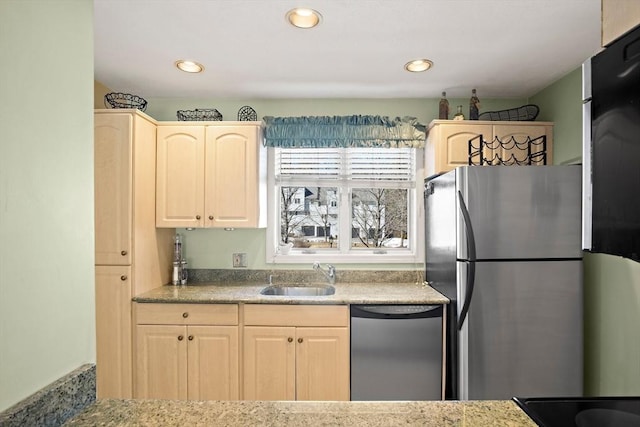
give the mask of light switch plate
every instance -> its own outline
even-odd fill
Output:
[[[233,263],[233,267],[236,268],[246,268],[247,266],[247,254],[245,253],[233,253],[232,261]]]

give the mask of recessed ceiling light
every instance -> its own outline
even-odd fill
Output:
[[[421,72],[425,71],[429,69],[433,66],[433,62],[429,60],[425,59],[417,59],[406,63],[404,67],[407,71],[412,72]]]
[[[286,18],[290,24],[296,27],[305,29],[312,28],[316,26],[320,23],[321,17],[320,13],[312,9],[306,8],[297,8],[287,11]]]
[[[176,67],[181,70],[185,72],[192,73],[199,73],[203,71],[204,67],[200,64],[196,62],[192,61],[184,60],[180,60],[175,62]]]

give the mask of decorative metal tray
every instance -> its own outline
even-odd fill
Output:
[[[537,105],[529,104],[516,108],[497,111],[493,111],[481,113],[478,118],[480,120],[507,121],[534,121],[539,112],[539,108]]]
[[[222,121],[223,117],[221,113],[216,109],[196,109],[194,110],[177,110],[177,116],[178,120],[183,121]]]
[[[132,94],[124,93],[113,92],[105,95],[105,106],[112,108],[134,108],[145,112],[147,105],[147,101],[141,97]]]

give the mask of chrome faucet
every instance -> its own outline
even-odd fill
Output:
[[[321,272],[325,277],[328,280],[329,284],[334,285],[336,280],[336,269],[333,265],[327,264],[327,271],[324,270],[321,266],[319,262],[314,262],[312,266],[314,270]]]

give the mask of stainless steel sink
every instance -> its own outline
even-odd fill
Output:
[[[328,285],[311,285],[295,284],[293,285],[270,285],[264,288],[259,292],[263,295],[276,296],[326,296],[335,294],[335,287]]]

